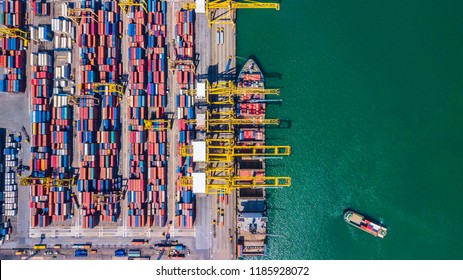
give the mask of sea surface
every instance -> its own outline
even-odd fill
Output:
[[[286,120],[280,128],[269,128],[267,135],[270,144],[292,146],[292,154],[288,159],[267,161],[269,175],[292,176],[292,187],[285,189],[269,190],[268,213],[269,218],[268,259],[463,259],[463,1],[407,0],[372,1],[318,0],[281,0],[281,10],[247,10],[238,12],[237,38],[239,62],[244,63],[247,58],[254,56],[266,74],[266,87],[280,87],[283,103],[269,106],[268,117]],[[388,233],[383,241],[345,223],[341,215],[347,207],[378,219],[388,227]]]

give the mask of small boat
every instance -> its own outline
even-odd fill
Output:
[[[379,225],[371,221],[370,221],[363,216],[358,213],[349,210],[344,213],[344,219],[347,223],[364,231],[370,234],[378,237],[383,238],[386,236],[387,232],[387,228],[381,225]]]

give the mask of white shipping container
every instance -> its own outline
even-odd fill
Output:
[[[53,18],[51,21],[51,28],[53,32],[59,31],[58,27],[59,25],[59,19]]]
[[[55,35],[53,40],[54,42],[54,47],[55,49],[59,49],[60,47],[60,37]]]
[[[30,32],[31,40],[36,41],[37,41],[37,31],[38,31],[36,27],[32,26],[30,28]]]
[[[33,66],[34,66],[38,64],[38,57],[37,53],[31,53],[30,65]]]
[[[10,204],[5,204],[5,210],[13,210],[17,209],[17,203],[8,203]]]
[[[67,61],[70,65],[72,62],[72,57],[71,52],[68,52],[67,55],[68,55],[68,59]]]
[[[7,185],[9,186],[5,186],[5,191],[17,191],[17,185]]]
[[[5,191],[4,193],[4,197],[7,198],[14,198],[16,197],[16,193],[15,192]]]
[[[13,209],[11,210],[6,210],[5,212],[5,216],[16,216],[17,214],[17,209]]]
[[[62,9],[61,14],[65,17],[69,16],[68,15],[67,8],[67,3],[65,4],[66,3],[62,3]]]
[[[55,67],[55,74],[54,72],[55,79],[61,78],[61,68],[59,67]]]
[[[54,103],[56,107],[63,107],[68,105],[68,96],[58,95],[54,95]]]

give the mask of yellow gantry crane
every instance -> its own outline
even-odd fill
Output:
[[[169,68],[172,73],[175,73],[176,70],[188,71],[189,72],[196,73],[196,66],[193,61],[194,60],[179,59],[175,59],[177,60],[169,60]],[[181,70],[180,67],[183,66],[183,67]]]
[[[148,12],[147,8],[147,4],[146,1],[142,0],[120,0],[118,4],[120,8],[126,12],[127,14],[129,7],[136,6],[142,7],[145,12]]]
[[[28,35],[28,33],[18,28],[12,28],[2,27],[4,28],[0,28],[0,38],[18,38],[23,40],[25,48],[26,47],[27,47],[29,42]]]
[[[266,119],[262,117],[244,118],[234,118],[234,111],[223,111],[221,112],[207,112],[206,117],[206,129],[207,133],[214,132],[226,132],[230,133],[234,131],[233,125],[279,125],[280,123],[279,119]],[[220,129],[216,130],[213,128],[218,126],[222,126]]]
[[[238,1],[232,0],[205,0],[205,11],[210,28],[214,24],[232,24],[235,28],[236,18],[236,9],[272,9],[279,10],[281,6],[277,3],[267,3],[251,0],[242,0]],[[183,8],[187,10],[191,10],[197,8],[196,3],[183,3]],[[220,10],[226,10],[224,11],[218,11]]]
[[[80,24],[80,21],[83,19],[89,18],[95,22],[97,22],[98,17],[96,13],[90,8],[69,8],[67,4],[63,5],[63,17],[69,18],[77,24]]]
[[[74,186],[76,182],[75,178],[64,179],[60,179],[48,177],[23,177],[25,178],[20,178],[20,186],[29,186],[34,184],[38,184],[42,185],[47,188],[54,187],[70,187]]]
[[[94,92],[101,93],[117,93],[121,100],[124,94],[124,88],[122,85],[113,83],[93,83],[94,88],[93,89]]]
[[[236,157],[246,157],[265,156],[274,157],[289,156],[291,152],[290,146],[238,146],[234,144],[234,139],[231,138],[227,139],[206,139],[206,163],[216,162],[225,163],[232,163]],[[193,156],[194,151],[193,146],[185,145],[180,148],[180,155],[184,157],[189,156]]]
[[[157,119],[159,120],[144,120],[144,129],[147,130],[164,130],[171,129],[172,125],[171,121],[169,120]]]
[[[289,187],[291,184],[291,177],[269,177],[265,176],[261,177],[249,177],[231,176],[227,177],[217,176],[206,176],[206,194],[218,194],[222,193],[229,194],[232,190],[244,188],[274,188]],[[193,186],[193,177],[185,176],[180,178],[180,183],[182,186],[189,187]]]
[[[106,194],[101,194],[93,193],[92,195],[93,201],[94,201],[99,203],[104,202],[104,198],[116,197],[116,201],[113,203],[117,203],[121,201],[123,196],[123,192],[121,191],[116,192],[118,193]]]
[[[87,105],[89,106],[98,106],[100,103],[100,99],[92,95],[86,95],[74,96],[68,95],[69,101],[67,102],[71,105],[78,106],[81,102],[82,101],[87,101],[92,102]]]
[[[172,57],[175,59],[169,59],[169,69],[173,74],[177,70],[187,71],[189,72],[196,73],[196,66],[193,58],[191,59],[182,59],[178,57],[175,43],[175,39],[172,39]]]
[[[248,88],[238,88],[233,81],[220,81],[213,84],[206,80],[205,90],[206,100],[208,104],[221,105],[234,105],[235,103],[234,97],[238,96],[253,95],[280,95],[280,89]],[[195,95],[198,89],[184,89],[183,92],[190,95]]]

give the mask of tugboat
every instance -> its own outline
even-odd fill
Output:
[[[344,219],[347,223],[364,231],[374,236],[378,237],[383,238],[386,236],[387,232],[387,228],[381,225],[379,225],[370,221],[363,216],[358,213],[349,210],[344,213]]]

